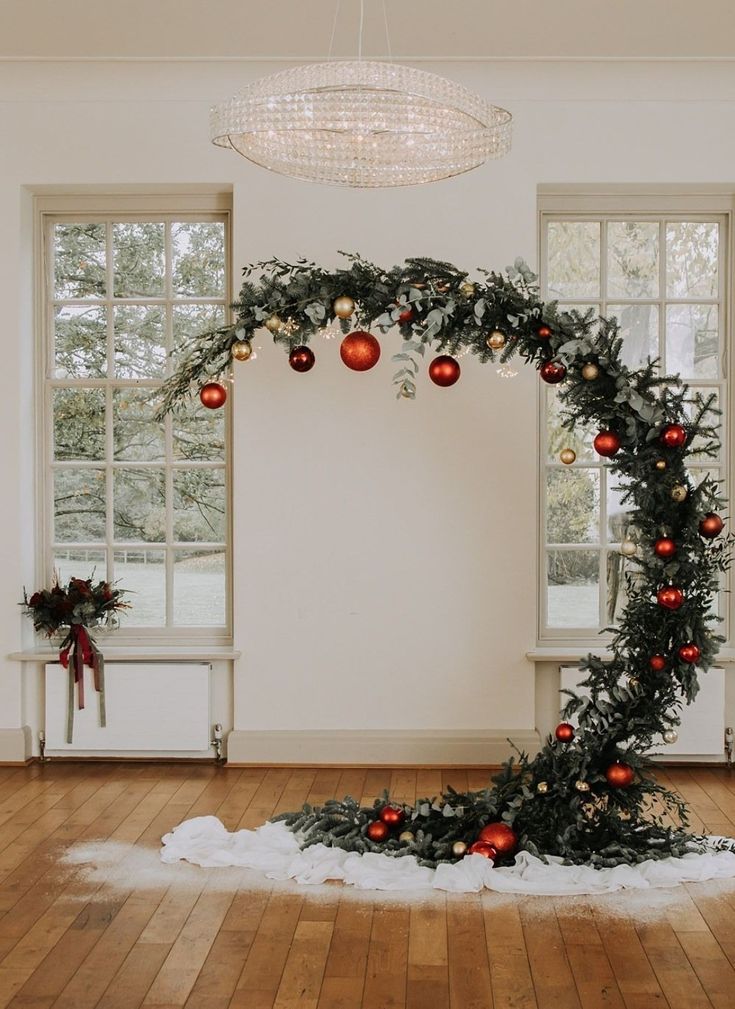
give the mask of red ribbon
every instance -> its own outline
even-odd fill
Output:
[[[84,665],[89,666],[93,671],[95,689],[99,692],[101,688],[99,662],[98,654],[85,627],[80,624],[73,624],[70,628],[67,645],[60,650],[59,658],[63,668],[68,669],[71,661],[75,682],[77,686],[78,706],[80,710],[85,707],[84,694]]]

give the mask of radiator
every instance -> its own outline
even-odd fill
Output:
[[[659,737],[653,751],[664,757],[724,757],[725,707],[725,677],[723,668],[715,667],[699,677],[700,689],[694,702],[680,710],[681,723],[677,730],[679,737],[675,744],[666,744]],[[577,686],[579,680],[584,678],[578,667],[561,667],[561,689],[572,689],[583,697],[587,692]],[[559,706],[563,708],[567,698],[562,693]]]
[[[198,753],[210,751],[210,664],[198,662],[179,663],[111,662],[105,665],[106,728],[99,725],[98,695],[94,689],[91,670],[85,668],[85,709],[77,710],[75,701],[73,738],[71,745],[66,740],[68,673],[58,664],[47,664],[45,671],[45,730],[47,751],[117,754]]]

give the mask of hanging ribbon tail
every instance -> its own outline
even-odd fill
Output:
[[[68,683],[66,739],[67,744],[71,744],[73,737],[74,716],[75,696],[75,672],[73,667],[68,665],[68,655],[67,660],[64,664],[68,671],[67,675]]]
[[[104,657],[92,640],[91,644],[93,653],[92,667],[94,672],[94,678],[95,688],[98,692],[99,718],[100,727],[106,727],[106,706],[105,689],[104,666]]]
[[[83,650],[78,639],[75,642],[73,654],[74,659],[75,677],[77,685],[77,693],[78,707],[81,711],[85,707],[84,684],[84,659]]]

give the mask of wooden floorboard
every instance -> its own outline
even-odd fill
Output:
[[[577,898],[515,897],[490,893],[409,895],[358,892],[333,884],[311,890],[237,869],[205,870],[186,865],[164,866],[159,859],[160,837],[185,818],[215,814],[231,829],[255,827],[276,813],[347,794],[370,804],[388,788],[396,800],[411,803],[447,788],[478,789],[487,786],[490,774],[482,769],[293,767],[229,768],[205,764],[52,764],[0,769],[0,1009],[428,1009],[730,1009],[735,995],[735,880],[713,881],[657,891]],[[688,800],[695,829],[735,836],[735,777],[722,768],[662,768],[659,778]]]

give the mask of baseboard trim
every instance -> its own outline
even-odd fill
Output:
[[[513,754],[513,745],[534,757],[540,747],[540,736],[536,730],[389,730],[236,730],[229,734],[227,741],[228,765],[233,766],[315,766],[391,766],[434,767],[438,766],[487,767],[500,765]]]

